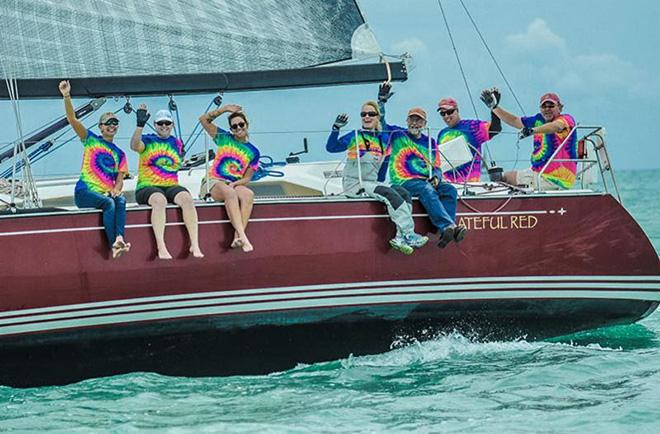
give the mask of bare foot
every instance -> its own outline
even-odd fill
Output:
[[[230,248],[235,249],[243,246],[243,240],[242,240],[239,238],[235,238],[232,243],[231,242]]]
[[[164,250],[158,250],[158,259],[165,260],[169,260],[173,258],[167,249],[162,249]]]
[[[242,241],[242,251],[248,253],[246,252],[250,252],[254,250],[254,248],[250,242],[248,241]]]
[[[196,248],[190,247],[189,251],[193,256],[195,258],[203,258],[204,256],[204,255],[198,247]]]

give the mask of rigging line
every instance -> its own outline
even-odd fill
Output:
[[[201,124],[199,120],[198,120],[186,142],[184,143],[183,150],[183,154],[185,155],[188,151],[196,142],[200,134],[197,135],[193,141],[193,137],[197,131],[198,128]],[[214,99],[212,99],[206,109],[204,113],[207,113],[212,105],[214,104]],[[202,130],[200,128],[200,133],[201,133]]]
[[[479,29],[476,23],[472,17],[463,0],[459,0],[482,42],[495,65],[516,102],[522,113],[526,112],[523,107],[509,82],[500,66],[486,41]]]
[[[440,8],[443,18],[450,40],[461,74],[469,97],[472,106],[476,117],[478,117],[478,113],[470,90],[464,70],[451,32],[441,0],[438,0],[438,4]]]

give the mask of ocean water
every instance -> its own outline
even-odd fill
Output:
[[[637,324],[605,328],[538,342],[524,341],[476,342],[457,334],[439,335],[434,340],[412,344],[386,353],[302,366],[289,371],[263,376],[242,376],[219,378],[180,378],[141,373],[89,380],[66,386],[23,389],[0,387],[0,431],[19,432],[205,432],[455,432],[560,433],[583,432],[614,433],[660,433],[660,311]],[[623,202],[652,240],[657,252],[660,246],[660,171],[618,173]]]

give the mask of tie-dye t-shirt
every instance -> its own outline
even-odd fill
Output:
[[[387,144],[389,139],[389,135],[382,131],[356,130],[350,132],[339,138],[339,131],[333,130],[330,135],[326,144],[326,150],[329,152],[347,152],[347,160],[356,160],[358,149],[361,158],[367,154],[367,153],[376,158],[383,158],[387,153]],[[382,181],[385,179],[387,168],[385,159],[384,163],[379,170],[377,180]]]
[[[468,144],[476,149],[470,148],[473,156],[473,161],[465,163],[443,173],[443,177],[450,182],[463,183],[466,179],[470,182],[476,182],[480,181],[481,169],[481,158],[480,156],[482,144],[489,140],[489,134],[490,122],[479,120],[461,120],[453,127],[448,127],[441,130],[438,135],[438,143],[441,144],[462,136]]]
[[[533,151],[531,157],[532,170],[536,172],[540,172],[556,150],[566,138],[575,125],[575,120],[570,114],[562,114],[554,120],[558,120],[565,124],[565,129],[559,133],[549,134],[535,134],[533,138]],[[566,189],[571,188],[575,181],[577,164],[574,162],[551,162],[541,176],[548,181]],[[577,135],[574,130],[562,148],[552,160],[577,159]],[[540,126],[547,123],[541,114],[539,113],[534,116],[521,118],[523,125],[530,128]]]
[[[233,135],[226,131],[219,128],[214,140],[217,146],[216,155],[212,163],[210,170],[210,178],[231,182],[237,181],[243,178],[248,168],[257,171],[259,164],[260,152],[255,146],[248,142],[243,143],[235,139]]]
[[[152,186],[167,187],[178,185],[178,170],[181,168],[183,147],[181,140],[173,136],[164,139],[155,134],[148,134],[141,137],[145,149],[140,154],[139,160],[138,179],[136,189]]]
[[[86,139],[82,141],[84,150],[81,171],[81,175],[75,187],[75,191],[84,190],[89,190],[98,193],[105,194],[113,189],[119,172],[128,173],[128,166],[125,153],[113,143],[107,141],[90,130],[88,130]]]
[[[429,171],[431,167],[436,168],[440,168],[440,156],[438,150],[436,141],[426,135],[421,134],[419,138],[415,139],[406,131],[401,129],[393,132],[390,136],[390,145],[388,149],[389,154],[389,174],[392,184],[398,185],[412,179],[425,179],[429,178]],[[429,150],[429,140],[430,142],[430,153]]]

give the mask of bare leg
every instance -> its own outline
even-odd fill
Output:
[[[190,249],[190,253],[192,253],[195,258],[203,258],[204,256],[199,247],[198,234],[198,218],[195,206],[194,205],[192,197],[188,191],[180,191],[174,198],[173,202],[181,207],[185,226],[189,235],[191,245]]]
[[[238,197],[236,190],[219,181],[212,187],[211,194],[212,198],[217,201],[224,200],[225,204],[225,208],[229,217],[231,223],[237,233],[243,245],[243,251],[252,251],[252,247],[244,231]],[[249,245],[249,250],[244,247]]]
[[[165,242],[164,237],[166,218],[166,214],[167,198],[161,193],[154,193],[149,196],[148,203],[152,208],[151,219],[152,226],[157,246],[157,254],[159,259],[173,259],[167,248]]]
[[[243,225],[243,229],[246,230],[253,207],[254,199],[254,194],[252,190],[245,186],[236,186],[235,189],[237,193],[240,205],[241,217]],[[244,243],[242,247],[244,251],[252,251],[253,249],[252,245],[247,246]]]

